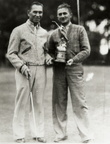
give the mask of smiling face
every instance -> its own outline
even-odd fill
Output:
[[[28,11],[28,16],[30,20],[30,21],[34,23],[34,25],[37,25],[40,21],[43,15],[43,7],[40,5],[34,5],[36,4],[32,5],[31,9]]]
[[[70,12],[68,8],[59,8],[57,11],[57,17],[60,23],[65,26],[71,21],[72,14]]]

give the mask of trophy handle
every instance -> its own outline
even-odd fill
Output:
[[[57,25],[57,27],[61,29],[61,28],[56,21],[51,21]]]

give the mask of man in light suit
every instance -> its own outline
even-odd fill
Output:
[[[84,92],[84,83],[83,76],[84,72],[83,70],[82,63],[90,54],[90,47],[88,38],[84,27],[82,26],[76,25],[71,23],[72,14],[71,9],[69,5],[64,3],[64,4],[59,5],[57,9],[57,17],[61,25],[60,27],[55,30],[54,31],[49,38],[47,43],[48,53],[52,56],[54,60],[53,71],[53,100],[52,98],[53,106],[53,122],[54,128],[56,135],[55,142],[59,142],[59,141],[67,139],[67,113],[68,89],[69,87],[71,97],[73,112],[74,112],[74,116],[77,126],[79,133],[82,139],[82,142],[87,143],[89,143],[93,138],[92,133],[90,129],[89,117],[88,112],[88,107],[86,102],[86,98]]]
[[[27,103],[29,99],[29,90],[30,92],[29,83],[29,77],[31,84],[33,97],[35,114],[36,125],[34,125],[33,120],[32,110],[30,110],[30,125],[32,137],[40,142],[46,142],[44,135],[44,93],[46,81],[46,74],[45,61],[46,61],[48,65],[50,63],[50,59],[49,55],[45,54],[44,49],[44,43],[46,42],[47,38],[47,31],[40,26],[40,21],[43,15],[43,6],[41,3],[37,2],[33,2],[30,7],[28,11],[28,15],[29,19],[23,24],[17,27],[13,30],[11,35],[10,37],[8,49],[7,56],[9,60],[16,69],[15,75],[16,85],[17,95],[16,93],[15,106],[13,122],[13,130],[14,138],[16,142],[25,142],[25,135],[24,124],[25,110]]]

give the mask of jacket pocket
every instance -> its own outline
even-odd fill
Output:
[[[23,54],[27,52],[31,49],[31,46],[27,47],[29,48],[25,48],[25,50],[23,50],[21,54]]]

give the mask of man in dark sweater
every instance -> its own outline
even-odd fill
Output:
[[[59,5],[57,9],[57,17],[61,25],[55,30],[53,32],[49,37],[47,45],[49,54],[53,57],[54,61],[53,72],[53,97],[52,101],[53,105],[53,122],[56,135],[56,137],[54,141],[56,142],[67,139],[67,107],[68,93],[68,89],[69,87],[74,115],[74,116],[77,126],[80,135],[82,139],[82,142],[87,143],[89,143],[93,138],[92,134],[91,133],[89,119],[88,113],[88,109],[84,92],[84,84],[83,75],[84,73],[82,65],[83,60],[84,60],[89,56],[90,52],[90,47],[88,39],[87,34],[83,26],[76,25],[71,23],[72,14],[71,9],[69,5],[64,3],[64,4]]]

